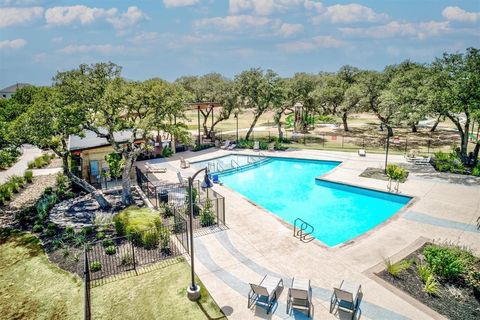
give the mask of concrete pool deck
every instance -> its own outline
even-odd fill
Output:
[[[340,314],[333,315],[329,313],[329,301],[334,286],[338,286],[343,279],[360,283],[362,287],[361,319],[438,319],[440,315],[385,286],[372,275],[372,268],[381,264],[385,258],[410,253],[419,242],[425,239],[456,242],[471,247],[478,255],[480,251],[480,233],[476,227],[476,220],[480,213],[480,186],[449,183],[441,179],[424,178],[419,174],[411,173],[408,180],[400,186],[400,193],[415,197],[407,207],[386,222],[345,244],[330,249],[316,240],[306,244],[293,237],[293,228],[274,215],[249,201],[241,195],[225,186],[217,185],[213,188],[225,197],[227,230],[212,233],[195,238],[196,272],[220,307],[225,311],[229,319],[281,319],[288,318],[303,319],[307,316],[297,311],[290,316],[286,315],[286,303],[287,289],[293,276],[311,279],[314,295],[314,318],[322,319],[348,318],[348,315]],[[386,191],[387,182],[358,176],[368,167],[384,167],[384,154],[368,154],[364,159],[353,153],[307,150],[291,150],[284,152],[262,152],[268,156],[274,156],[342,161],[340,166],[323,176],[322,179]],[[248,282],[258,283],[266,273],[283,277],[286,288],[279,297],[277,307],[267,316],[263,307],[247,308]],[[180,170],[179,155],[166,161],[158,159],[149,161],[164,164],[168,173],[155,175],[161,180],[177,182],[176,171],[188,176],[194,172],[194,168]],[[188,161],[197,161],[220,156],[230,153],[259,155],[252,151],[206,150],[198,153],[188,152],[180,154]],[[405,162],[404,157],[391,155],[388,162],[400,163]]]

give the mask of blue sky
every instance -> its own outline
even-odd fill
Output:
[[[420,62],[428,62],[445,52],[464,51],[468,46],[480,47],[480,0],[456,1],[452,0],[328,1],[298,0],[216,0],[79,1],[0,0],[0,88],[16,82],[26,82],[42,85],[50,84],[52,77],[56,72],[73,68],[82,63],[112,61],[124,67],[123,74],[128,79],[141,80],[157,76],[171,81],[182,75],[202,74],[215,71],[231,77],[243,70],[253,67],[271,68],[284,77],[299,71],[313,72],[334,71],[346,63],[362,68],[380,70],[386,65],[409,59]]]

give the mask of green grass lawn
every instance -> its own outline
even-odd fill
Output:
[[[60,269],[49,262],[40,245],[37,237],[27,233],[12,236],[0,243],[0,318],[11,319],[83,319],[83,285],[82,280]],[[189,266],[182,258],[175,263],[146,272],[92,288],[92,314],[94,319],[222,319],[223,315],[202,284],[202,299],[197,303],[189,301],[186,297],[186,287],[189,282]]]

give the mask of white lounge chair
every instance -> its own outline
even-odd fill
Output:
[[[277,298],[277,292],[281,284],[283,288],[283,279],[268,275],[265,275],[259,285],[250,283],[250,290],[248,296],[248,308],[250,308],[253,304],[258,303],[262,304],[267,307],[267,314],[269,313],[273,305]]]
[[[359,303],[360,301],[359,296],[361,292],[361,285],[360,285],[343,280],[339,288],[334,288],[334,292],[332,295],[330,303],[330,313],[332,313],[337,306],[337,312],[339,308],[340,309],[352,313],[352,319],[354,319],[355,315],[359,308]]]
[[[182,169],[189,168],[190,166],[190,165],[189,161],[186,161],[182,156],[180,159],[180,166]]]
[[[254,143],[253,150],[255,151],[259,151],[260,149],[259,141],[255,141]]]
[[[232,150],[236,148],[236,144],[233,143],[229,145],[227,149],[230,150]]]
[[[308,314],[308,317],[311,317],[313,307],[312,300],[312,289],[310,284],[310,280],[306,280],[293,278],[292,281],[291,288],[289,288],[287,300],[287,314],[291,315],[290,314],[293,308],[307,310]]]
[[[272,152],[275,151],[275,142],[272,142],[268,144],[268,151]]]
[[[145,165],[147,173],[164,173],[168,170],[164,167],[162,167],[158,164],[154,164],[148,163]]]
[[[366,155],[366,150],[364,149],[359,149],[358,151],[358,155],[362,157],[365,157]]]
[[[231,142],[230,140],[226,140],[222,146],[220,146],[220,149],[226,149],[230,146]]]
[[[428,165],[430,163],[431,159],[431,157],[424,158],[422,157],[420,158],[418,158],[414,160],[414,164],[417,165]]]
[[[188,179],[182,175],[178,170],[177,173],[177,177],[179,181],[180,184],[184,185],[188,185]]]

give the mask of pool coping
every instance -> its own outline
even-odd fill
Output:
[[[402,194],[398,196],[409,197],[410,199],[403,207],[394,214],[388,218],[367,231],[353,238],[333,246],[329,246],[319,239],[313,237],[313,241],[308,241],[328,250],[334,252],[357,243],[370,236],[375,232],[394,221],[396,221],[404,215],[407,210],[413,206],[418,199],[418,197],[406,194]],[[317,180],[340,184],[347,186],[359,188],[367,190],[396,195],[396,194],[373,187],[366,187],[356,184],[351,184],[339,181],[335,181],[331,179],[326,179],[325,176],[330,175],[344,165],[344,161],[315,159],[300,157],[270,156],[262,155],[265,157],[277,158],[306,160],[324,162],[331,162],[338,163],[337,166],[328,172],[315,178]],[[289,223],[272,212],[233,189],[223,184],[220,186],[227,188],[229,190],[234,192],[246,201],[270,215],[290,230],[294,228],[293,224]],[[201,160],[196,162],[207,161],[205,160]],[[231,155],[229,152],[226,156]],[[251,154],[244,154],[247,156]]]

